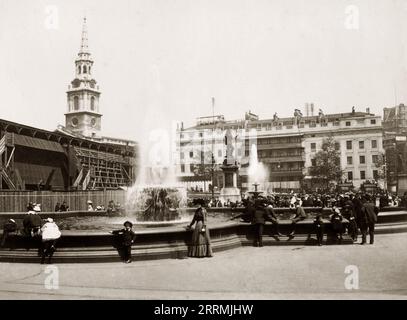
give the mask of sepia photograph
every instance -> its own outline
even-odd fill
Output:
[[[406,300],[407,290],[407,0],[217,0],[0,0],[0,300],[150,300],[149,315],[158,319],[207,317],[258,319],[255,300]]]

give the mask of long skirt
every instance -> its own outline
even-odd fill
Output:
[[[203,221],[198,221],[195,226],[192,236],[192,240],[190,245],[188,249],[188,257],[212,257],[213,255],[212,251],[210,238],[209,231],[207,226],[205,232],[201,232],[203,224]]]

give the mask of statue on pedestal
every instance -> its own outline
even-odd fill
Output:
[[[240,191],[237,187],[237,176],[239,168],[235,159],[234,154],[234,148],[233,144],[234,142],[234,138],[230,129],[226,133],[224,141],[226,146],[226,155],[221,168],[223,172],[223,187],[220,193],[220,200],[223,202],[237,202],[241,200]]]

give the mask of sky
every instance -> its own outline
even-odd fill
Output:
[[[0,118],[54,131],[58,124],[64,124],[64,114],[67,108],[66,91],[75,74],[74,61],[79,50],[83,16],[87,17],[89,48],[94,60],[93,74],[101,89],[102,134],[110,136],[141,140],[153,129],[170,127],[172,121],[182,121],[187,125],[192,125],[198,117],[212,114],[211,97],[215,97],[215,113],[225,115],[226,119],[240,119],[248,109],[263,118],[271,118],[276,111],[280,117],[292,115],[295,108],[303,108],[305,103],[312,102],[325,113],[348,112],[354,105],[357,111],[364,111],[368,106],[375,114],[382,114],[382,109],[402,102],[407,103],[407,57],[406,52],[407,0],[384,1],[380,0],[348,1],[302,0],[116,0],[112,1],[0,0]]]

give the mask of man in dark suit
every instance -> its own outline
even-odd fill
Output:
[[[275,229],[277,240],[279,240],[278,236],[284,236],[280,233],[279,228],[279,223],[278,218],[275,212],[271,203],[270,202],[265,204],[265,212],[266,210],[268,220],[272,223]]]
[[[365,195],[363,202],[362,215],[360,221],[360,227],[362,235],[362,241],[361,245],[366,244],[367,232],[369,232],[369,234],[370,244],[374,244],[374,231],[375,225],[377,221],[377,216],[379,211],[377,207],[373,204],[371,199],[369,195]]]
[[[252,224],[254,227],[254,246],[257,247],[262,247],[263,245],[262,239],[263,231],[266,220],[271,220],[271,218],[268,213],[265,207],[264,208],[264,203],[260,199],[256,199],[254,207],[250,208],[252,215]]]

